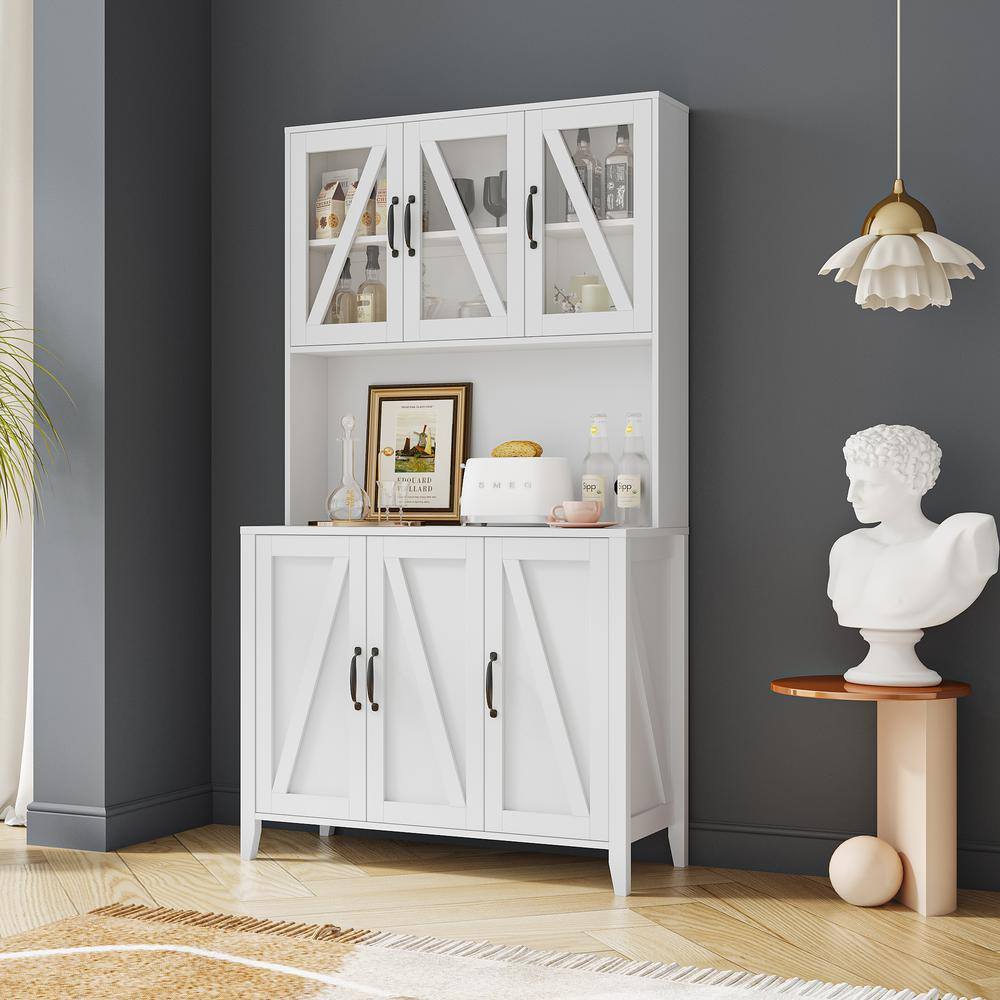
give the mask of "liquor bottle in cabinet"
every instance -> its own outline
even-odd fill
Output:
[[[583,500],[599,500],[610,515],[612,509],[612,492],[615,479],[615,465],[608,448],[607,417],[602,413],[592,416],[590,426],[589,449],[584,461],[581,494]]]
[[[590,133],[588,128],[580,128],[577,133],[577,145],[573,157],[574,165],[598,219],[604,218],[604,170],[599,161],[592,155],[590,143]],[[567,192],[566,201],[566,221],[578,221],[578,216],[573,207],[572,200]]]
[[[331,305],[331,322],[338,323],[354,323],[358,322],[357,311],[357,297],[352,287],[350,260],[348,257],[345,262]]]
[[[638,413],[629,413],[626,420],[624,448],[615,485],[617,519],[629,527],[649,526],[651,522],[649,484],[650,464],[645,452],[641,423],[642,415]]]
[[[604,170],[606,195],[605,203],[607,218],[616,219],[632,218],[633,214],[633,154],[630,142],[628,125],[618,125],[615,149],[606,157]]]
[[[357,296],[357,319],[358,323],[373,322],[384,322],[386,318],[386,288],[381,279],[379,260],[379,247],[370,245],[367,250],[366,280],[359,286]]]

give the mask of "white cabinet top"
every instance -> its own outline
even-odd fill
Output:
[[[499,527],[472,525],[386,527],[374,523],[358,527],[326,527],[297,525],[289,526],[241,526],[241,535],[371,535],[408,536],[522,537],[541,538],[564,537],[626,537],[633,538],[688,534],[688,527],[629,528],[621,527],[582,529],[553,529],[546,526],[521,526]]]
[[[286,134],[361,125],[375,125],[469,116],[590,105],[627,101],[646,100],[662,101],[685,113],[689,113],[688,106],[658,91],[651,91],[619,95],[606,95],[565,100],[541,102],[421,114],[393,116],[382,118],[372,118],[317,124],[286,126]]]

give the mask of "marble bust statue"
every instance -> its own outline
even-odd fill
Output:
[[[920,498],[934,486],[940,470],[941,450],[931,437],[913,426],[880,424],[852,435],[845,444],[846,473],[850,483],[847,499],[863,526],[837,539],[830,552],[828,593],[842,627],[858,628],[870,647],[864,662],[847,671],[844,678],[853,683],[890,686],[932,686],[941,682],[940,675],[922,664],[914,648],[925,628],[943,624],[967,609],[977,599],[989,578],[997,572],[999,545],[994,517],[979,513],[956,513],[937,525],[922,513]]]

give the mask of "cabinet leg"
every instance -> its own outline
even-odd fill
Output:
[[[259,848],[262,824],[260,820],[249,820],[242,823],[240,829],[240,855],[243,860],[248,861],[256,858]]]
[[[631,844],[612,845],[609,851],[609,866],[615,896],[627,896],[631,894]]]
[[[688,856],[687,827],[686,823],[681,822],[668,826],[668,839],[673,867],[680,868],[688,867]]]
[[[335,835],[336,827],[328,825],[319,825],[319,836],[322,838],[330,837]]]
[[[879,701],[877,711],[877,833],[900,853],[904,874],[897,900],[926,917],[951,913],[957,906],[957,796],[956,703],[955,699],[913,702]]]

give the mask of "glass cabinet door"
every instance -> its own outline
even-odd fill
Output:
[[[290,201],[288,243],[290,343],[294,346],[373,343],[402,339],[402,256],[399,247],[403,125],[315,130],[291,135],[288,150],[288,196]]]
[[[438,340],[519,336],[523,334],[523,117],[522,113],[461,117],[405,124],[405,201],[403,206],[405,339]]]
[[[530,111],[525,114],[525,137],[526,231],[525,271],[527,335],[562,335],[650,331],[651,327],[652,108],[649,100]]]

